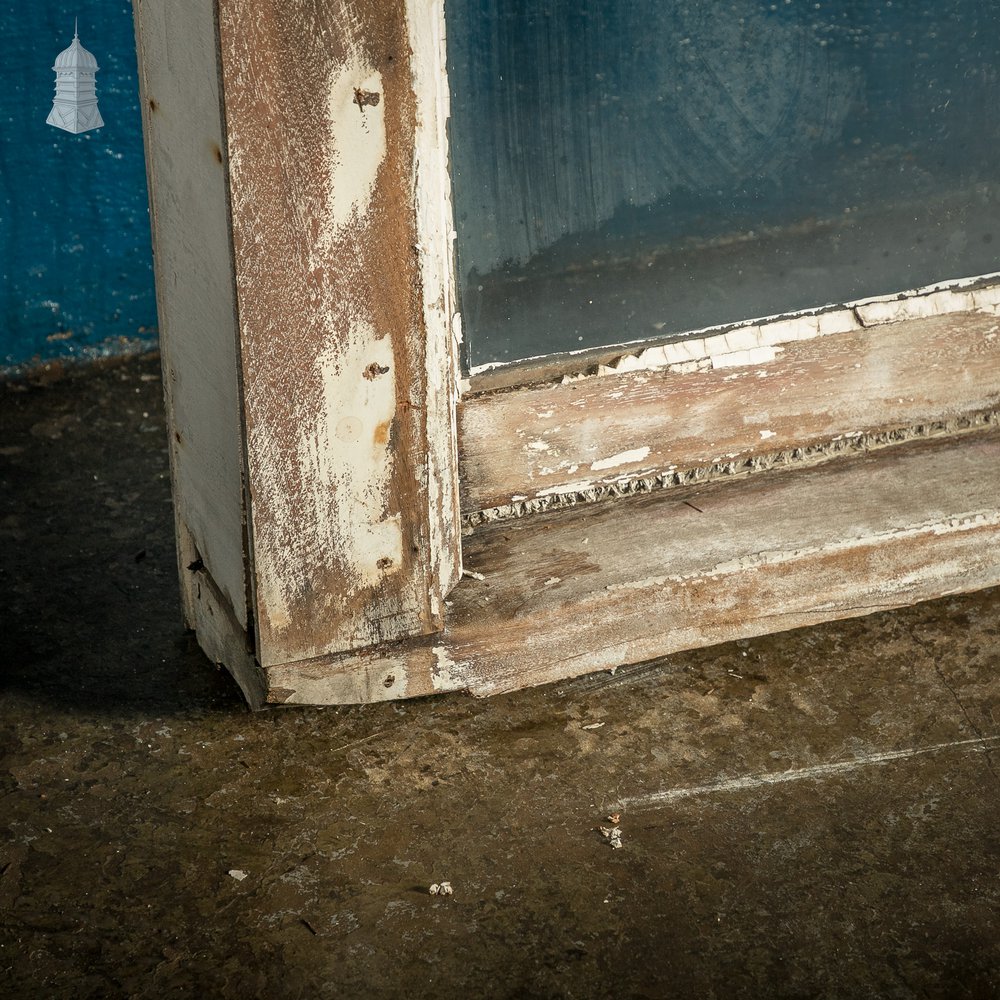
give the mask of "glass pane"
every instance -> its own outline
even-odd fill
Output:
[[[1000,120],[1000,5],[973,0],[820,0],[676,0],[447,0],[452,111],[451,133],[460,287],[468,363],[472,366],[682,333],[704,327],[903,290],[942,280],[994,272],[1000,236],[1000,192],[997,181]]]

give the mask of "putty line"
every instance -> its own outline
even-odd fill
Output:
[[[928,747],[893,751],[861,757],[852,760],[825,764],[773,773],[767,773],[717,781],[703,785],[670,789],[643,795],[624,798],[618,801],[617,808],[621,810],[649,808],[696,796],[715,793],[747,790],[794,781],[821,778],[854,770],[867,766],[884,764],[950,749],[980,747],[1000,741],[1000,735],[933,745]]]

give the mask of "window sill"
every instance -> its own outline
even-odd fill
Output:
[[[1000,584],[999,432],[993,429],[940,440],[917,442],[793,472],[773,472],[741,482],[722,482],[481,527],[465,540],[465,562],[472,573],[451,593],[442,635],[380,648],[379,652],[269,667],[247,697],[272,703],[358,703],[462,690],[484,696],[656,658],[678,651],[885,610],[954,593]]]

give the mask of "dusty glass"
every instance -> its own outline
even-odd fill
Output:
[[[1000,5],[964,0],[918,2],[702,0],[448,0],[449,72],[452,94],[451,140],[460,287],[468,367],[650,338],[660,340],[700,328],[913,288],[933,282],[995,272],[1000,233],[998,58],[1000,54]]]

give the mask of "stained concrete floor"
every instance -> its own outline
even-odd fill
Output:
[[[1000,590],[879,615],[671,657],[661,662],[479,702],[463,695],[370,707],[247,712],[227,675],[208,663],[179,624],[162,414],[155,358],[84,373],[50,372],[0,389],[0,997],[175,997],[880,997],[994,998],[1000,994]],[[623,847],[614,851],[594,828],[620,808]],[[454,886],[451,897],[432,897],[426,887],[445,879]]]

